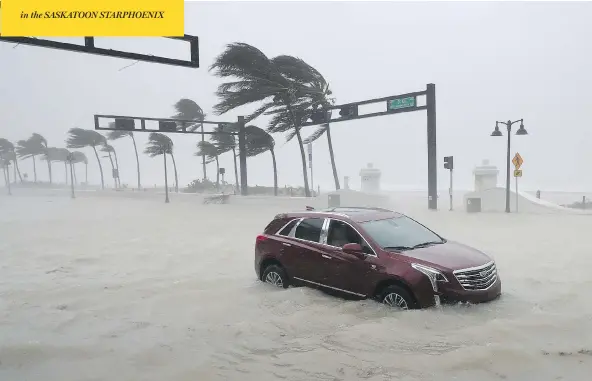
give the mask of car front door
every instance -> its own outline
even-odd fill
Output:
[[[372,278],[379,274],[382,268],[374,251],[364,238],[348,223],[334,219],[329,219],[327,229],[325,248],[326,254],[330,256],[330,264],[325,275],[324,282],[329,287],[354,295],[361,297],[367,296],[373,292],[373,282]],[[342,247],[348,243],[357,243],[361,245],[366,257],[362,259],[351,254],[343,252]]]

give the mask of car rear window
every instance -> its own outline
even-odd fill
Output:
[[[282,236],[287,236],[296,224],[298,221],[298,219],[294,219],[291,221],[283,228],[282,227],[281,231],[277,233]]]
[[[308,218],[310,219],[305,219],[300,223],[296,229],[294,237],[297,238],[309,241],[316,242],[320,241],[321,232],[324,221],[324,218]]]

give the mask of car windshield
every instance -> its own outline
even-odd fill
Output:
[[[361,224],[369,236],[379,245],[384,248],[394,248],[403,250],[408,249],[412,249],[422,245],[444,243],[443,239],[422,225],[407,217],[403,216],[379,220],[366,221]]]

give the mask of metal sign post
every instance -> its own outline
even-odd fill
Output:
[[[317,110],[311,115],[310,120],[301,124],[301,127],[317,125],[328,123],[334,123],[401,113],[412,112],[426,110],[427,118],[427,148],[428,186],[428,208],[432,210],[437,210],[438,197],[437,190],[437,145],[436,122],[436,101],[435,84],[427,84],[425,90],[379,98],[366,100],[344,104],[331,106],[325,109]],[[383,111],[361,114],[359,109],[361,105],[382,104],[384,108]],[[425,97],[425,105],[418,105],[418,99],[420,96]],[[330,111],[339,110],[338,116],[333,117]]]
[[[450,185],[449,190],[450,206],[449,210],[452,211],[453,209],[453,169],[454,167],[453,156],[448,156],[444,157],[444,168],[449,170],[450,174]]]
[[[520,170],[522,163],[523,165],[523,160],[520,154],[517,152],[512,160],[512,163],[515,167],[514,173],[515,181],[515,194],[516,212],[518,212],[518,197],[519,199],[518,190],[518,177],[522,177],[522,170]]]
[[[309,143],[308,146],[309,164],[311,180],[311,188],[313,195],[314,193],[314,182],[313,173],[312,154],[312,143]]]
[[[516,202],[516,211],[518,211],[518,178],[521,177],[522,177],[522,172],[524,172],[520,169],[516,169],[514,170],[515,184]]]
[[[240,115],[236,123],[191,120],[171,118],[158,118],[131,116],[109,115],[94,114],[94,120],[95,130],[103,130],[112,131],[121,130],[137,132],[152,132],[169,133],[192,134],[210,135],[217,134],[226,134],[238,137],[240,173],[240,191],[241,195],[248,195],[248,189],[246,151],[245,118]],[[204,125],[216,125],[221,127],[220,131],[212,132],[202,132],[188,128],[186,126],[197,123]],[[114,119],[115,123],[106,127],[101,125],[100,119]],[[146,124],[147,121],[158,122],[158,126],[154,127]],[[140,120],[140,126],[136,125],[135,120]]]

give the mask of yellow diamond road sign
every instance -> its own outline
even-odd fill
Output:
[[[517,169],[515,170],[514,171],[514,177],[522,177],[522,170]]]
[[[516,153],[513,159],[512,158],[512,162],[514,165],[516,170],[520,169],[521,165],[523,164],[523,160],[519,153]]]

